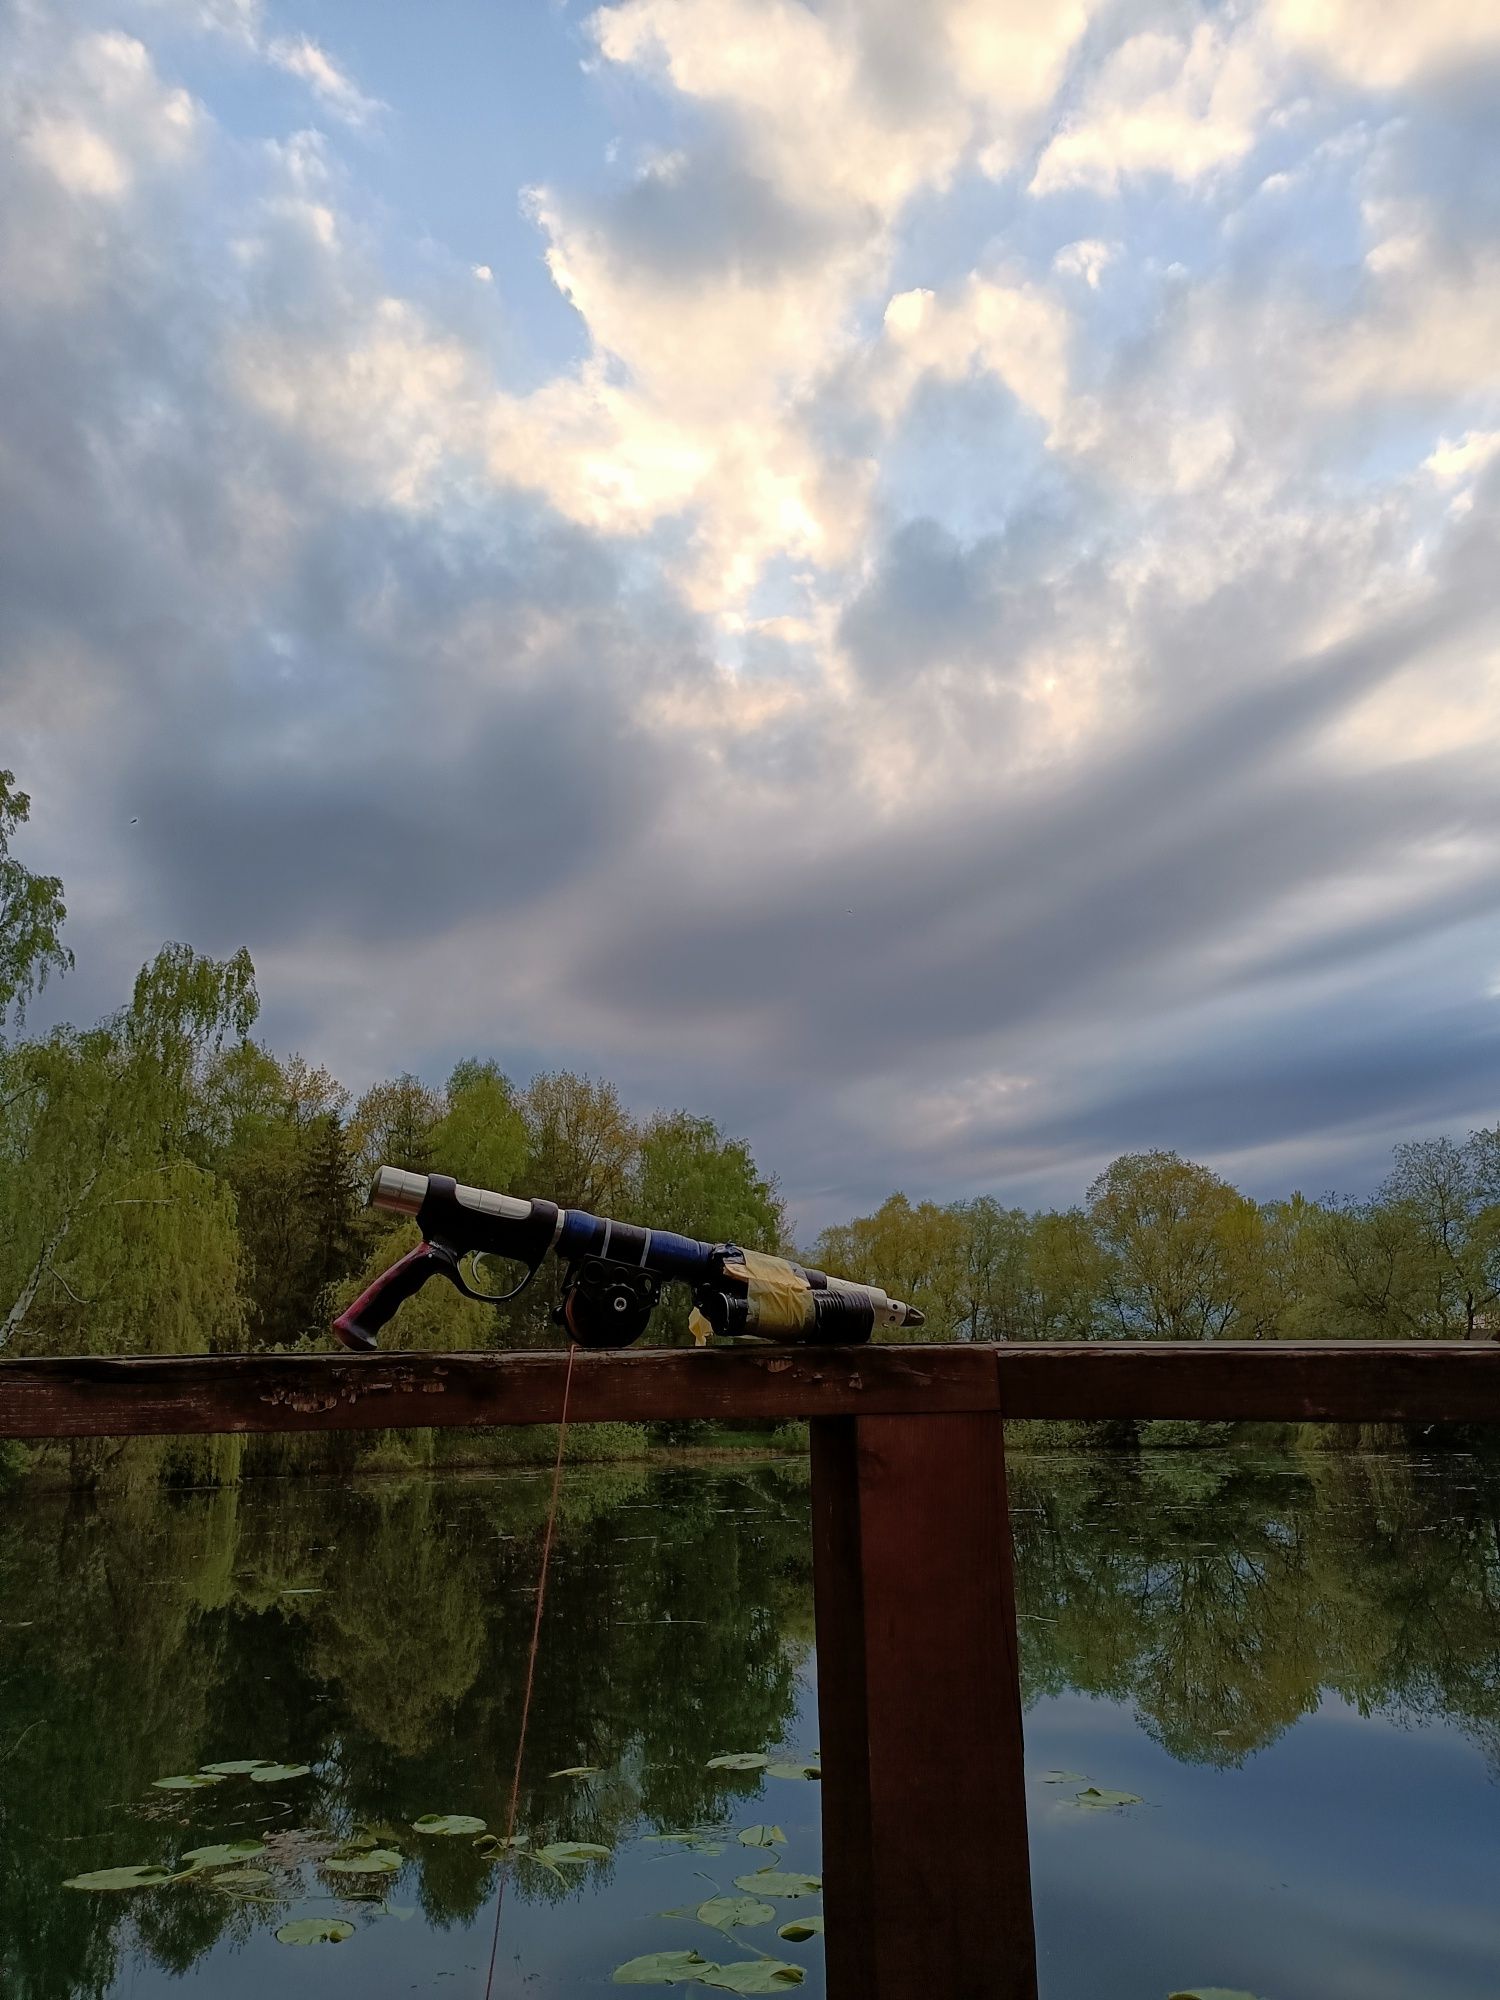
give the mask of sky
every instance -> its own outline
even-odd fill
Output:
[[[1396,1139],[1495,1123],[1500,1103],[1500,13],[1490,0],[1285,0],[1202,6],[1155,0],[473,0],[0,0],[0,757],[34,799],[21,858],[64,877],[76,967],[49,1004],[80,1021],[112,1008],[164,938],[255,958],[267,1041],[325,1063],[353,1088],[406,1068],[438,1082],[461,1054],[608,1075],[635,1109],[688,1106],[747,1138],[808,1230],[904,1191],[1067,1203],[1120,1151],[1174,1146],[1258,1194],[1370,1187]]]

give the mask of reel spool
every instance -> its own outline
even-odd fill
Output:
[[[553,1317],[579,1345],[597,1350],[628,1347],[643,1334],[659,1299],[662,1281],[648,1270],[591,1256],[571,1266],[567,1274],[562,1301]]]

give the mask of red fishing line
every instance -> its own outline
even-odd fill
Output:
[[[570,1342],[567,1362],[550,1501],[547,1515],[523,1698],[505,1832],[505,1843],[501,1851],[492,1943],[484,1995],[491,2000],[506,1883],[508,1875],[517,1813],[524,1751],[531,1704],[550,1561],[559,1502],[572,1375],[577,1346]]]

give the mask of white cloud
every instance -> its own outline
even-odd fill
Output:
[[[265,47],[266,58],[271,64],[307,84],[320,103],[337,119],[353,127],[366,126],[384,107],[378,100],[365,95],[319,44],[306,35],[274,38]]]
[[[1104,270],[1120,255],[1121,245],[1097,239],[1081,239],[1063,246],[1053,257],[1053,268],[1062,274],[1081,277],[1090,289],[1098,290]]]
[[[1041,195],[1080,185],[1113,194],[1129,176],[1155,173],[1189,185],[1240,162],[1255,143],[1274,100],[1274,79],[1263,38],[1250,28],[1220,27],[1203,22],[1186,37],[1155,30],[1134,35],[1110,56],[1086,88],[1082,102],[1043,151],[1030,184],[1032,194]]]
[[[1275,32],[1291,45],[1315,54],[1337,72],[1368,89],[1393,90],[1429,75],[1457,72],[1476,60],[1500,55],[1500,11],[1488,0],[1351,0],[1269,0],[1268,17]]]

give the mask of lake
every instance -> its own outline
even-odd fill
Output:
[[[5,2000],[199,2000],[440,1994],[482,2000],[493,1935],[497,1862],[472,1831],[418,1832],[426,1814],[505,1824],[549,1479],[513,1474],[361,1482],[265,1481],[222,1492],[85,1498],[13,1491],[0,1502],[0,1984]],[[1011,1459],[1042,2000],[1155,2000],[1204,1984],[1272,2000],[1493,2000],[1500,1987],[1500,1471],[1467,1456],[1276,1455],[1240,1450]],[[820,1869],[814,1645],[805,1461],[582,1468],[566,1479],[517,1822],[525,1846],[508,1869],[494,1992],[564,2000],[611,1991],[616,1966],[658,1952],[696,1952],[753,1991],[776,1962],[804,1970],[803,1995],[823,1994],[820,1938],[779,1935],[822,1909],[804,1883]],[[123,1892],[63,1886],[92,1871],[153,1865],[181,1878]],[[288,1944],[276,1934],[309,1922],[348,1930],[341,1943]],[[261,1763],[202,1786],[159,1787],[213,1763]]]

